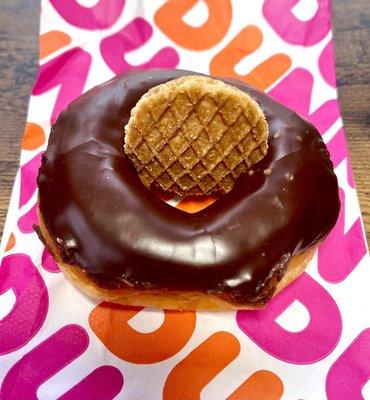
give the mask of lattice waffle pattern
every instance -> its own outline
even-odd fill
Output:
[[[152,88],[140,99],[132,111],[130,119],[125,128],[125,138],[124,151],[133,163],[144,185],[148,187],[155,184],[168,191],[181,195],[201,195],[216,192],[226,193],[231,190],[238,176],[264,157],[267,151],[268,127],[263,113],[259,106],[250,96],[236,88],[215,79],[199,76],[186,76]]]

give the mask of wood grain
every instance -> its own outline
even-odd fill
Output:
[[[334,12],[333,24],[334,28],[333,32],[336,61],[337,80],[342,113],[350,154],[351,163],[353,168],[368,244],[370,243],[370,51],[369,47],[370,39],[370,9],[368,0],[356,0],[352,1],[342,0],[333,0]]]
[[[20,150],[20,143],[26,120],[29,96],[37,71],[38,48],[39,0],[1,0],[0,8],[0,145],[0,236],[1,236],[13,183],[18,165]],[[368,243],[370,243],[370,48],[370,13],[369,0],[332,0],[334,12],[333,24],[339,94],[353,168],[367,235]]]
[[[0,236],[1,236],[16,172],[19,164],[20,144],[24,129],[27,113],[29,97],[37,72],[38,46],[39,12],[39,0],[1,0],[0,7]]]

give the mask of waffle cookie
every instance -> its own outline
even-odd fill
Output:
[[[165,190],[181,195],[202,195],[217,192],[226,193],[230,191],[239,175],[249,169],[251,165],[261,160],[267,152],[268,126],[263,113],[258,104],[246,93],[221,81],[208,77],[191,75],[175,79],[152,88],[143,96],[132,110],[130,119],[125,128],[125,138],[124,151],[136,168],[142,182],[148,187],[154,184]]]

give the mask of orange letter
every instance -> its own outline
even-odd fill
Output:
[[[254,68],[251,72],[246,75],[242,76],[236,73],[234,69],[235,65],[239,62],[246,56],[256,51],[261,46],[263,39],[262,33],[257,26],[251,25],[241,30],[237,36],[220,52],[213,57],[210,66],[210,73],[216,76],[236,78],[252,85],[262,90],[266,89],[285,73],[291,67],[291,61],[288,55],[282,54],[276,54],[270,57]]]
[[[89,321],[90,327],[102,342],[113,354],[122,359],[129,362],[139,364],[148,364],[162,361],[172,356],[181,350],[189,340],[195,328],[196,316],[194,312],[164,311],[165,319],[161,327],[156,331],[149,333],[140,333],[133,329],[128,323],[129,320],[142,310],[142,308],[125,307],[111,303],[103,302],[90,312]]]
[[[54,52],[70,44],[72,40],[70,36],[64,32],[60,31],[50,31],[40,35],[39,41],[39,58],[41,59],[48,56]]]
[[[240,351],[240,345],[238,340],[232,334],[225,332],[217,332],[211,336],[196,348],[184,359],[177,364],[172,370],[166,380],[163,393],[163,400],[188,399],[199,399],[202,389],[218,374],[237,357]]]
[[[276,400],[280,399],[283,393],[283,385],[279,377],[275,374],[269,371],[265,370],[261,370],[254,373],[237,388],[226,400],[242,400],[246,399],[251,400]]]
[[[207,20],[202,26],[196,27],[190,26],[181,19],[197,2],[197,0],[170,0],[159,8],[154,17],[155,22],[160,29],[172,40],[177,44],[188,49],[201,51],[207,49],[217,44],[225,35],[231,23],[232,9],[230,0],[204,0],[208,8],[209,16]]]

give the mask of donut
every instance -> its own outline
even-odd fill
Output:
[[[123,151],[124,129],[129,120],[131,111],[143,95],[156,86],[195,72],[181,70],[139,70],[124,73],[80,96],[61,113],[52,128],[38,177],[38,201],[39,225],[36,230],[66,276],[83,291],[91,296],[125,305],[144,306],[183,310],[190,309],[220,310],[261,308],[272,297],[300,275],[312,258],[319,243],[325,238],[336,223],[340,206],[337,181],[327,149],[317,129],[306,120],[251,86],[233,79],[220,79],[246,93],[259,104],[267,120],[269,131],[269,147],[264,158],[252,166],[251,173],[241,173],[232,190],[204,209],[193,214],[176,209],[159,198],[141,182],[135,169]]]

